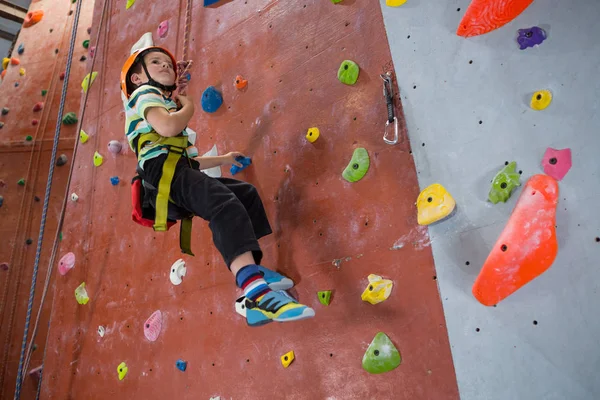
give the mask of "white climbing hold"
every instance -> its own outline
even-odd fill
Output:
[[[186,274],[186,270],[185,263],[182,259],[178,259],[172,266],[170,270],[170,279],[172,284],[175,285],[180,285],[182,282],[183,278]]]
[[[77,202],[79,198],[77,194],[76,193],[72,193],[71,198],[71,199],[73,202]]]
[[[103,338],[105,335],[105,328],[103,326],[99,326],[98,329],[98,333],[101,338]]]

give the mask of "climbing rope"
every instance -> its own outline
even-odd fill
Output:
[[[193,62],[188,59],[189,39],[190,35],[191,23],[192,0],[187,0],[186,14],[184,35],[183,52],[183,60],[177,62],[177,68],[178,72],[177,85],[179,89],[179,93],[182,95],[185,95],[187,91],[187,86],[189,81],[188,74],[191,69]]]
[[[56,156],[59,142],[60,132],[67,91],[74,48],[78,25],[82,2],[77,3],[70,43],[64,81],[59,108],[52,150],[52,154],[50,158],[50,165],[42,213],[33,272],[28,304],[21,350],[15,391],[14,400],[19,400],[20,396],[23,379],[23,374],[27,341],[28,336],[36,285],[43,238],[44,234],[49,201],[52,184]],[[44,305],[40,303],[40,308]]]

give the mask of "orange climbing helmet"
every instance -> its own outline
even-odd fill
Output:
[[[147,84],[167,91],[172,92],[178,87],[175,84],[167,86],[155,81],[150,75],[144,61],[144,56],[152,52],[161,52],[167,55],[171,58],[175,75],[177,75],[177,63],[174,56],[167,49],[156,46],[150,46],[137,50],[132,54],[131,54],[122,67],[121,76],[121,88],[124,95],[129,98],[131,94],[128,88],[128,76],[131,69],[140,62],[149,80]]]

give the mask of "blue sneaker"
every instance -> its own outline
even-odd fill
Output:
[[[285,290],[292,288],[294,286],[294,282],[290,279],[276,272],[259,265],[258,266],[259,270],[270,289],[274,291]]]
[[[248,326],[260,326],[274,321],[281,322],[295,321],[304,319],[314,317],[315,313],[313,309],[298,303],[282,291],[271,291],[266,294],[258,301],[252,301],[245,299],[246,318]]]

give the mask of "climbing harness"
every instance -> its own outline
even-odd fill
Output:
[[[387,104],[388,116],[385,127],[383,139],[385,143],[392,145],[398,144],[399,135],[398,126],[398,121],[394,111],[393,99],[394,95],[393,96],[392,75],[390,71],[385,74],[381,74],[380,77],[384,80],[383,87],[383,94]],[[393,139],[389,139],[389,134],[392,129],[394,130]],[[393,128],[390,127],[393,125]]]

